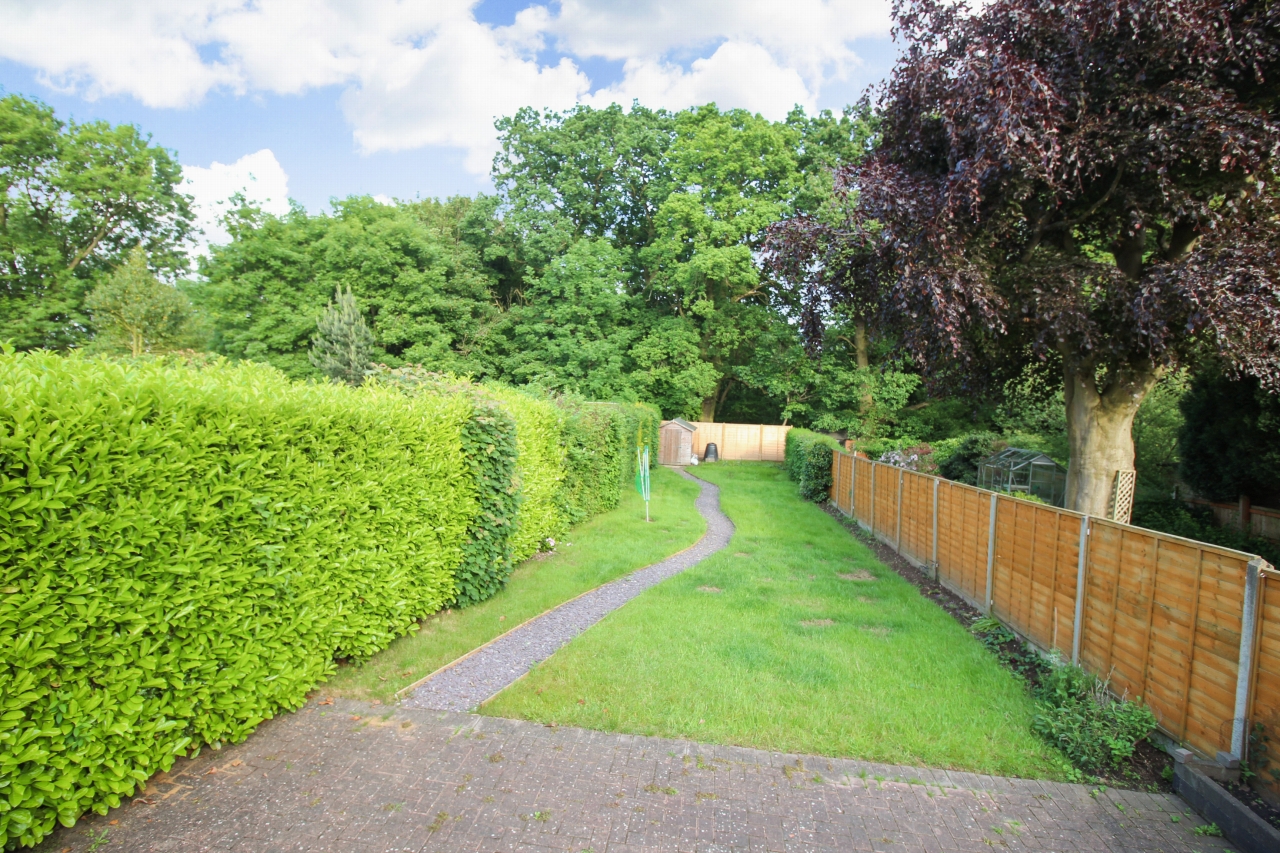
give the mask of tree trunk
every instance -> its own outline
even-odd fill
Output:
[[[855,323],[855,342],[856,364],[859,369],[865,369],[869,367],[869,349],[866,320],[862,319],[858,319]]]
[[[712,395],[703,399],[701,409],[701,422],[708,423],[714,422],[715,413],[717,401],[717,395],[713,393]]]
[[[1159,379],[1160,371],[1148,365],[1128,368],[1109,380],[1105,388],[1099,389],[1094,366],[1090,363],[1074,364],[1068,362],[1065,372],[1065,395],[1067,430],[1070,447],[1066,499],[1066,508],[1094,516],[1107,517],[1117,471],[1134,471],[1134,445],[1132,437],[1132,423],[1142,401]]]

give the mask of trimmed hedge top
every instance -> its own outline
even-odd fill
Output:
[[[361,388],[291,382],[271,367],[218,362],[199,369],[170,360],[122,362],[40,353],[0,355],[0,586],[0,846],[34,845],[60,821],[69,826],[85,810],[105,811],[178,756],[204,745],[243,739],[262,720],[299,705],[341,658],[368,658],[441,607],[481,601],[502,587],[514,563],[576,519],[616,504],[635,440],[633,407],[566,405],[440,377],[383,376]],[[581,408],[612,427],[587,435],[576,426]]]

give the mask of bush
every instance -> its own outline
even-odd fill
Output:
[[[832,437],[798,428],[788,430],[785,443],[784,466],[790,478],[798,484],[801,498],[816,502],[824,502],[829,499],[831,486],[832,453],[841,449],[841,445]]]
[[[938,465],[938,474],[944,478],[976,486],[978,479],[978,466],[981,461],[1004,446],[999,436],[990,432],[976,432],[969,434],[958,440],[939,442],[936,448],[935,460]]]
[[[456,596],[446,604],[452,606],[463,606],[485,600],[502,588],[514,567],[513,537],[518,527],[518,512],[521,500],[517,470],[516,421],[498,402],[480,393],[478,388],[465,381],[411,367],[390,369],[378,364],[369,371],[371,381],[395,388],[410,396],[426,394],[459,395],[471,402],[472,414],[461,431],[462,451],[477,490],[478,510],[468,529],[461,562],[456,571]]]
[[[552,547],[551,543],[562,538],[570,523],[563,510],[561,491],[566,472],[565,415],[554,403],[517,389],[487,384],[482,392],[498,401],[515,421],[518,451],[517,467],[521,502],[512,539],[513,559],[518,563],[539,552]]]
[[[266,366],[215,364],[200,371],[161,361],[129,363],[31,353],[0,356],[0,488],[6,495],[0,565],[0,843],[35,844],[58,820],[68,825],[87,808],[102,812],[193,746],[242,739],[261,721],[304,702],[306,692],[333,670],[335,658],[367,658],[459,594],[455,571],[463,561],[480,503],[464,451],[464,431],[474,412],[466,397],[425,394],[413,399],[390,389],[295,384]]]
[[[656,408],[640,404],[596,403],[562,398],[560,402],[567,415],[565,428],[566,446],[565,476],[562,485],[563,509],[572,524],[616,507],[622,491],[635,472],[637,443],[648,444],[651,450],[651,463],[656,457],[656,441],[661,419]]]
[[[123,362],[35,353],[0,355],[0,508],[7,534],[0,543],[0,844],[35,844],[59,822],[69,825],[88,808],[103,813],[181,753],[247,736],[260,721],[302,704],[308,691],[333,671],[337,659],[366,659],[441,607],[483,601],[503,586],[514,563],[565,529],[568,473],[580,484],[575,511],[588,515],[617,502],[622,481],[630,474],[636,433],[656,436],[657,416],[650,408],[609,404],[570,408],[511,389],[489,388],[415,368],[375,368],[365,387],[292,382],[272,367],[217,361],[186,365],[175,359]]]
[[[1064,664],[1053,668],[1042,676],[1038,690],[1038,707],[1031,726],[1037,734],[1060,749],[1079,768],[1088,772],[1098,772],[1112,767],[1132,757],[1138,743],[1156,729],[1155,715],[1143,704],[1112,696],[1105,683],[1078,666]]]
[[[1236,528],[1219,526],[1216,522],[1211,509],[1206,506],[1188,505],[1182,501],[1165,498],[1145,498],[1135,500],[1131,521],[1134,525],[1257,555],[1274,565],[1280,565],[1280,544],[1264,538],[1251,536]]]

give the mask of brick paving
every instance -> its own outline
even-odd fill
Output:
[[[1090,787],[795,755],[630,735],[619,735],[447,712],[377,706],[345,700],[322,706],[314,699],[298,712],[266,722],[246,742],[186,760],[150,782],[145,792],[104,817],[91,817],[49,838],[40,850],[86,852],[106,832],[98,851],[339,851],[353,853],[396,851],[698,851],[987,851],[993,849],[1049,851],[1234,851],[1223,839],[1196,836],[1192,828],[1203,823],[1176,796],[1113,790],[1091,795]]]

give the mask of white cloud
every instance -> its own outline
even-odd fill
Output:
[[[344,87],[340,102],[358,146],[364,151],[399,150],[430,144],[464,147],[468,171],[486,173],[496,144],[493,120],[525,105],[563,109],[574,104],[641,101],[648,106],[678,108],[713,100],[723,107],[745,107],[778,118],[796,102],[812,106],[827,82],[844,79],[860,63],[849,42],[888,34],[890,0],[602,0],[571,0],[531,5],[518,13],[510,26],[494,27],[475,21],[476,0],[361,0],[41,0],[0,0],[0,56],[32,67],[48,85],[89,98],[127,94],[152,107],[191,107],[211,92],[296,94],[324,85]],[[577,62],[596,57],[624,61],[624,79],[606,87],[593,86]],[[560,52],[547,61],[547,49]]]
[[[578,56],[599,56],[614,60],[653,58],[715,45],[725,41],[758,44],[779,63],[795,69],[810,86],[819,86],[828,76],[841,76],[859,61],[847,43],[856,38],[885,36],[889,33],[891,2],[883,0],[641,0],[621,4],[607,0],[561,0],[558,14],[547,22],[547,30],[555,35],[565,50]]]
[[[197,239],[197,254],[205,254],[209,244],[223,244],[229,242],[229,235],[218,220],[231,208],[230,198],[239,193],[252,205],[259,207],[265,212],[280,216],[289,211],[288,176],[269,148],[242,157],[232,164],[213,162],[209,167],[183,166],[184,191],[193,197],[198,227],[204,231],[203,237]]]
[[[726,41],[708,58],[695,60],[687,72],[677,66],[652,59],[627,62],[623,80],[615,86],[597,91],[587,101],[594,106],[606,106],[610,103],[630,104],[634,98],[645,104],[658,104],[673,110],[713,102],[722,107],[745,108],[774,120],[782,119],[798,103],[812,108],[813,96],[796,70],[779,66],[767,50],[758,45]]]

